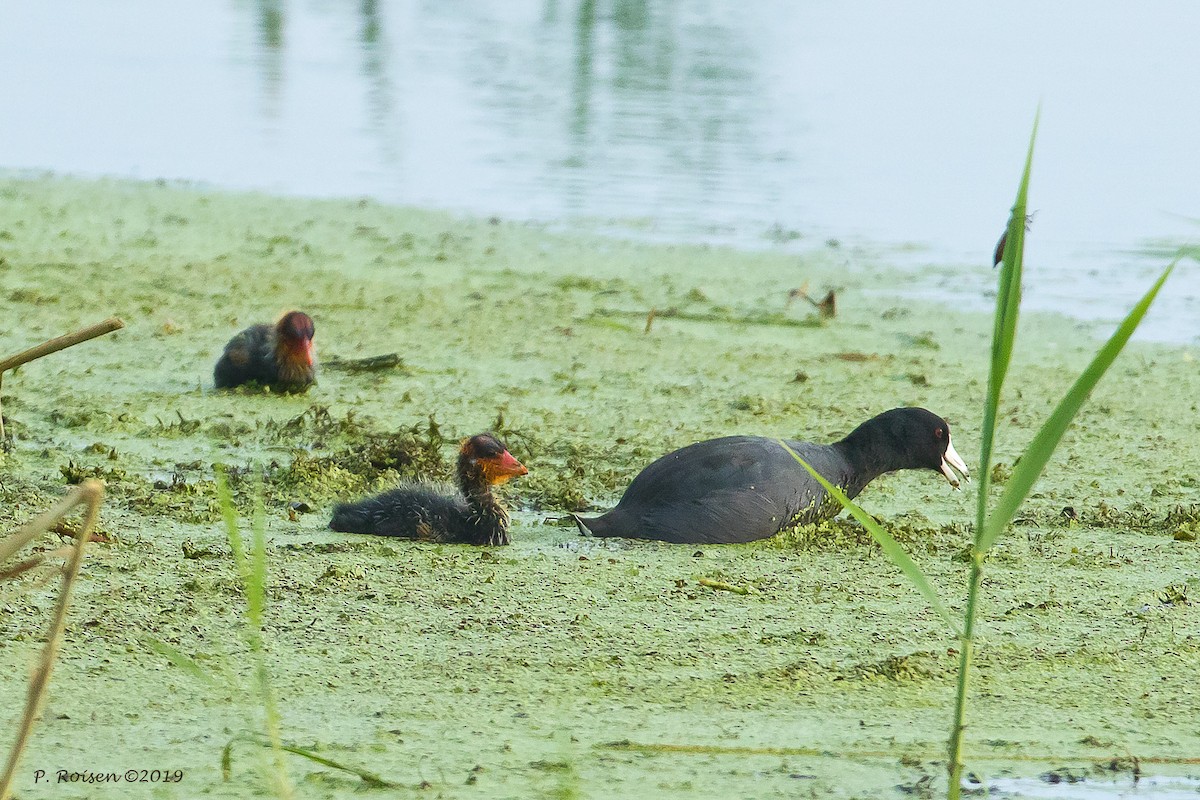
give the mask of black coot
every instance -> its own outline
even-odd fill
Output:
[[[398,537],[426,541],[489,545],[505,545],[509,543],[508,533],[509,517],[505,508],[492,492],[492,488],[514,477],[525,475],[528,471],[492,433],[480,433],[462,442],[457,465],[457,481],[463,496],[449,496],[428,485],[413,484],[356,502],[336,505],[329,527],[337,531]]]
[[[305,392],[315,380],[316,367],[313,341],[315,326],[311,317],[299,310],[286,313],[275,325],[260,324],[252,326],[240,332],[228,342],[214,369],[214,379],[216,388],[230,388],[252,382],[280,391]]]
[[[735,543],[767,538],[786,528],[835,516],[842,508],[773,438],[734,436],[695,443],[659,458],[635,477],[617,506],[602,516],[591,519],[574,518],[582,533],[598,536],[651,539],[675,543]],[[949,425],[938,416],[922,408],[900,408],[884,412],[859,426],[842,440],[828,446],[788,440],[788,445],[831,483],[853,498],[878,475],[901,469],[929,469],[941,472],[956,489],[960,483],[956,472],[968,478],[967,466],[952,446]]]

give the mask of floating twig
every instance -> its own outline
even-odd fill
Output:
[[[716,590],[729,592],[741,595],[757,594],[758,590],[753,587],[748,585],[740,586],[713,579],[703,577],[698,579],[698,583],[703,586]]]
[[[2,387],[3,376],[6,371],[61,350],[125,327],[123,321],[116,317],[112,317],[102,322],[91,325],[71,333],[51,339],[43,343],[0,361],[0,387]],[[5,436],[2,412],[0,409],[0,442],[3,442]]]
[[[752,312],[739,316],[727,311],[716,311],[700,312],[683,310],[677,307],[669,307],[660,309],[656,308],[648,316],[641,311],[604,308],[592,310],[591,318],[628,317],[645,318],[650,325],[657,319],[672,319],[690,322],[741,325],[764,325],[790,327],[820,327],[822,323],[818,318],[810,316],[804,319],[798,319],[788,316],[782,312]]]
[[[100,323],[88,326],[72,333],[54,338],[34,347],[0,361],[0,373],[61,350],[125,327],[123,321],[116,317],[112,317]]]
[[[323,368],[353,372],[362,372],[381,371],[389,369],[407,369],[399,353],[390,353],[381,355],[354,359],[345,359],[337,357],[330,357],[323,359],[322,364]]]

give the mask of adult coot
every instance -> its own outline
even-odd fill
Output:
[[[313,341],[315,326],[310,316],[300,311],[292,311],[283,315],[275,325],[258,324],[241,331],[229,341],[214,369],[214,380],[217,388],[229,388],[252,382],[281,391],[305,392],[315,379],[316,366]]]
[[[574,518],[581,532],[597,536],[651,539],[675,543],[735,543],[767,538],[791,526],[835,516],[842,508],[775,439],[735,435],[696,443],[660,457],[635,477],[617,506],[602,516],[590,519]],[[887,411],[862,424],[842,440],[828,446],[789,440],[788,445],[830,482],[852,499],[878,475],[901,469],[930,469],[941,472],[956,489],[959,485],[958,475],[969,477],[965,463],[952,446],[949,425],[940,417],[922,408],[901,408]]]
[[[490,545],[508,545],[509,516],[504,506],[492,493],[492,488],[528,471],[492,433],[481,433],[463,441],[457,464],[457,480],[462,497],[448,496],[429,485],[413,484],[353,503],[336,505],[329,527],[337,531],[399,537],[426,541]]]

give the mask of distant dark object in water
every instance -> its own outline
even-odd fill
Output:
[[[230,388],[253,382],[280,391],[305,392],[315,380],[316,368],[314,344],[315,325],[311,317],[301,311],[292,311],[283,315],[275,325],[259,324],[243,330],[230,340],[214,369],[214,380],[217,388]]]
[[[818,301],[812,298],[807,292],[807,283],[800,287],[790,290],[788,297],[788,304],[798,297],[804,299],[816,308],[821,319],[830,319],[836,316],[836,294],[835,290],[830,290],[822,300]]]
[[[1007,236],[1008,230],[1007,226],[996,244],[994,252],[994,269],[1002,263],[1007,242]],[[1029,231],[1036,211],[1026,215],[1025,222],[1025,230]]]
[[[589,519],[574,517],[581,533],[598,536],[651,539],[674,543],[738,543],[767,538],[786,528],[835,516],[842,508],[774,438],[733,436],[696,443],[661,457],[636,476],[615,508],[600,517]],[[790,440],[787,444],[821,475],[852,499],[877,476],[900,469],[930,469],[941,472],[956,489],[959,485],[958,474],[968,478],[967,467],[952,445],[948,424],[940,417],[922,408],[900,408],[884,412],[859,426],[842,440],[828,446]]]
[[[449,496],[428,485],[412,484],[353,503],[340,504],[335,507],[329,527],[337,531],[397,537],[425,541],[489,545],[508,545],[509,516],[503,505],[492,493],[492,488],[514,477],[527,474],[528,470],[511,455],[503,443],[491,433],[482,433],[465,440],[461,446],[457,466],[457,482],[462,496]]]

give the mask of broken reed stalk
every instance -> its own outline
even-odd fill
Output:
[[[61,642],[72,589],[80,571],[86,547],[97,519],[104,492],[103,484],[96,480],[88,480],[75,488],[50,510],[24,526],[11,536],[0,542],[0,563],[10,557],[77,506],[86,506],[84,520],[77,533],[73,554],[65,569],[63,583],[40,661],[31,677],[24,714],[4,772],[0,779],[0,800],[8,800],[18,764],[27,744],[42,703]]]
[[[123,321],[116,317],[111,317],[105,321],[85,327],[72,333],[54,338],[7,358],[0,360],[0,388],[2,388],[3,375],[8,370],[61,350],[125,327]],[[0,443],[5,438],[2,411],[0,411]]]
[[[725,591],[741,595],[757,594],[757,590],[750,586],[739,586],[726,582],[703,577],[697,580],[699,585],[715,590]]]

